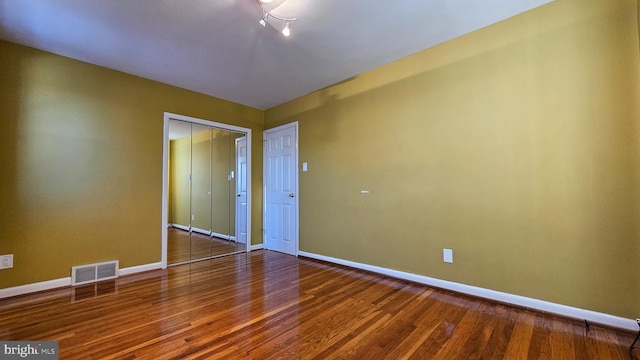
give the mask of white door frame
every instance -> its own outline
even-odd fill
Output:
[[[294,121],[283,125],[265,130],[263,132],[263,227],[267,227],[267,183],[268,179],[267,174],[267,153],[264,149],[266,145],[266,138],[268,133],[281,130],[290,127],[294,127],[296,139],[294,146],[295,158],[296,156],[294,179],[295,177],[295,213],[294,215],[295,219],[294,223],[295,245],[295,252],[294,254],[297,258],[299,251],[299,168],[298,170],[299,164],[298,139],[299,135],[298,130],[298,121]],[[267,242],[267,233],[266,229],[263,229],[263,246],[265,249],[269,249]]]
[[[232,131],[245,133],[247,141],[247,217],[247,242],[246,251],[249,252],[251,247],[251,155],[251,129],[222,123],[197,118],[166,112],[164,114],[163,141],[163,161],[162,184],[162,192],[161,251],[161,261],[163,270],[167,268],[168,216],[169,190],[168,186],[169,166],[169,120],[177,120],[197,124],[219,128]]]
[[[244,242],[240,241],[241,237],[240,237],[238,229],[241,228],[240,223],[241,216],[238,215],[241,213],[239,204],[241,189],[242,181],[242,177],[244,177],[246,192],[248,193],[249,189],[248,188],[247,176],[246,171],[241,172],[239,168],[239,160],[238,143],[242,140],[245,144],[245,151],[246,153],[247,141],[246,135],[235,139],[235,147],[236,151],[235,164],[235,169],[236,187],[234,196],[235,204],[235,237],[237,243],[244,243],[247,249],[250,249],[250,244],[247,244],[247,237],[244,238]],[[247,212],[246,217],[250,213],[247,207]]]

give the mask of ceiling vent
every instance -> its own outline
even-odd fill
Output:
[[[117,278],[118,276],[119,260],[77,266],[73,266],[71,271],[72,275],[72,286],[86,284],[109,279]]]

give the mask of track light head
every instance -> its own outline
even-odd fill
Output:
[[[282,34],[287,37],[290,36],[290,22],[288,21],[286,21],[284,27],[282,31]]]
[[[262,25],[264,28],[266,25],[266,23],[269,16],[269,13],[265,12],[264,12],[263,16],[259,22],[261,26]]]

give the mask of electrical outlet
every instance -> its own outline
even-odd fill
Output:
[[[9,255],[4,255],[0,256],[0,269],[6,269],[13,268],[13,254],[7,254]]]

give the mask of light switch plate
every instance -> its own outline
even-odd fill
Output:
[[[307,172],[308,170],[308,166],[307,162],[303,162],[302,165],[302,170],[303,172]]]
[[[443,249],[443,261],[446,263],[453,263],[453,250],[451,249]]]

